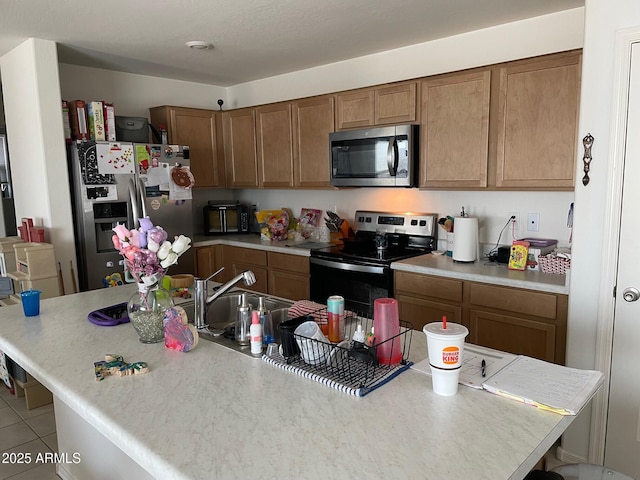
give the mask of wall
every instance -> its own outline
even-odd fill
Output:
[[[66,64],[59,64],[61,92],[62,98],[69,100],[77,99],[90,100],[104,100],[114,103],[116,115],[149,117],[149,108],[164,105],[175,105],[189,107],[212,109],[218,109],[217,99],[226,99],[226,89],[223,87],[112,71]]]
[[[602,296],[610,296],[611,285],[602,287],[599,282],[603,270],[602,266],[603,254],[603,244],[609,233],[600,226],[606,225],[606,210],[610,194],[608,173],[612,170],[613,150],[611,140],[612,116],[614,107],[612,102],[615,52],[615,35],[617,30],[640,24],[640,4],[635,0],[619,0],[612,2],[605,0],[586,0],[585,31],[579,132],[580,138],[590,132],[594,139],[589,186],[577,185],[575,191],[574,242],[569,304],[567,363],[580,368],[594,368],[598,333],[598,321],[597,314]],[[568,454],[568,459],[581,461],[586,458],[589,445],[589,412],[582,413],[563,437],[562,449]],[[578,162],[577,171],[582,175],[582,162]],[[597,458],[590,458],[589,461],[602,461]]]
[[[31,217],[36,225],[44,226],[48,235],[47,240],[54,245],[57,259],[63,267],[65,285],[71,285],[70,262],[76,260],[70,207],[71,203],[68,181],[65,146],[62,134],[62,117],[60,113],[61,102],[56,47],[54,42],[31,38],[0,58],[2,74],[4,101],[16,214],[16,218]]]

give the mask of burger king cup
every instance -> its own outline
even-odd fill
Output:
[[[447,323],[445,318],[442,322],[433,322],[424,326],[423,330],[427,338],[427,345],[432,376],[433,390],[437,395],[450,396],[457,394],[459,374],[462,363],[462,358],[465,339],[469,332],[465,326],[455,323]]]

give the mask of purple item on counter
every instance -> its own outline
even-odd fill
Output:
[[[100,309],[93,311],[88,314],[88,320],[96,325],[105,326],[114,326],[123,323],[128,323],[130,320],[127,313],[127,302]]]

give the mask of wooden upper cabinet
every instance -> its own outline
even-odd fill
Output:
[[[352,128],[391,124],[416,122],[417,118],[417,109],[416,82],[408,82],[395,85],[364,89],[336,94],[337,102],[336,110],[337,126],[339,130]]]
[[[294,158],[294,186],[307,188],[330,187],[329,134],[335,130],[334,115],[334,96],[330,95],[297,101],[292,103],[293,132],[294,146],[293,150]]]
[[[226,167],[227,187],[233,187],[253,188],[258,187],[258,167],[256,143],[255,109],[251,108],[240,109],[223,112],[224,140],[224,147]]]
[[[375,125],[406,123],[416,122],[417,118],[417,107],[416,86],[416,82],[411,82],[388,87],[378,88],[374,90],[375,103],[374,118]]]
[[[337,100],[337,109],[336,113],[338,129],[345,129],[370,126],[374,125],[374,89],[365,89],[354,92],[341,93],[336,96]]]
[[[190,149],[190,168],[196,182],[194,187],[225,187],[225,181],[223,151],[220,118],[220,113],[211,110],[166,106],[150,108],[151,124],[158,128],[160,124],[167,126],[168,139],[171,144],[188,145]]]
[[[291,109],[291,103],[280,103],[263,106],[256,108],[256,125],[257,157],[259,173],[259,185],[263,187],[293,187],[293,143]]]
[[[421,81],[421,120],[420,171],[419,186],[430,188],[481,188],[487,186],[490,94],[491,74],[489,70],[449,75]]]
[[[578,138],[578,113],[580,97],[581,52],[570,52],[527,61],[509,63],[499,69],[498,111],[496,117],[496,187],[518,188],[572,189],[574,185]]]

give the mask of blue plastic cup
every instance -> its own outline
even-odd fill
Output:
[[[24,314],[25,316],[29,317],[34,316],[38,316],[40,312],[40,298],[41,290],[27,290],[20,293]]]

